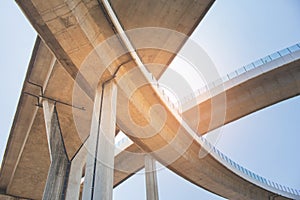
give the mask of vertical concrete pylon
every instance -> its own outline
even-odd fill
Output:
[[[58,116],[54,102],[50,102],[47,100],[43,100],[43,107],[45,123],[49,149],[51,162],[45,187],[43,196],[43,200],[58,200],[65,199],[65,192],[68,180],[69,170],[70,166],[70,162],[65,148],[63,139],[59,123]]]
[[[158,194],[157,173],[156,175],[156,164],[154,159],[149,155],[145,155],[145,174],[146,188],[146,192],[147,200],[157,200],[159,199]]]
[[[91,129],[90,135],[88,141],[88,153],[86,162],[85,181],[84,179],[83,200],[112,200],[113,186],[114,158],[114,143],[116,119],[116,110],[117,88],[116,84],[112,81],[108,82],[110,83],[105,84],[103,88],[98,88],[95,96]]]
[[[72,161],[71,159],[71,164],[70,173],[68,181],[68,187],[66,193],[66,200],[74,200],[74,199],[78,200],[80,196],[80,188],[82,176],[83,169],[86,161],[86,157],[87,151],[85,147],[86,146],[82,146],[76,155]]]

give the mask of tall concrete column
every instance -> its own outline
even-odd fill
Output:
[[[116,110],[117,88],[115,83],[112,81],[104,85],[103,92],[101,88],[97,90],[94,102],[94,106],[92,122],[90,135],[88,141],[88,152],[86,164],[85,179],[84,183],[83,196],[84,200],[112,200],[113,186],[114,158],[114,144],[116,117]]]
[[[145,170],[146,188],[146,192],[147,200],[157,200],[159,199],[158,194],[158,187],[157,180],[156,165],[155,160],[149,155],[145,155]]]
[[[76,156],[75,156],[73,160],[71,160],[71,164],[70,173],[68,181],[68,187],[66,193],[66,200],[78,200],[80,196],[80,188],[82,176],[83,169],[86,161],[86,157],[87,151],[84,145],[78,152]]]
[[[43,200],[58,200],[65,199],[65,192],[68,180],[69,170],[70,166],[70,162],[65,148],[63,138],[62,136],[55,104],[44,99],[43,103],[43,107],[45,123],[49,149],[51,162],[45,187],[43,196]]]

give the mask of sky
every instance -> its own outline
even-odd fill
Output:
[[[191,37],[207,52],[221,75],[228,73],[259,58],[300,42],[300,0],[229,0],[225,1],[217,0]],[[258,174],[283,185],[300,189],[300,162],[299,157],[300,125],[299,121],[300,105],[300,100],[299,96],[282,102],[247,116],[223,127],[221,138],[216,146],[234,161]],[[2,75],[0,87],[1,96],[0,133],[0,157],[2,158],[23,82],[36,36],[35,32],[14,1],[3,0],[0,7],[1,43],[0,71]],[[179,177],[167,169],[158,170],[159,199],[200,199],[211,200],[224,199],[195,186]],[[132,177],[123,183],[114,190],[114,199],[145,199],[145,182],[142,173]],[[173,70],[179,67],[174,63]]]
[[[16,109],[25,76],[35,40],[37,35],[33,28],[13,0],[5,0],[1,1],[0,12],[0,19],[1,35],[0,40],[1,44],[0,51],[0,74],[2,74],[0,88],[1,97],[0,126],[0,154],[1,160],[7,140],[10,129]]]

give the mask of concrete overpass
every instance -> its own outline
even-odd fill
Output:
[[[90,127],[90,116],[83,128],[86,135],[78,136],[73,119],[71,107],[65,105],[65,103],[72,104],[72,90],[79,67],[89,53],[101,42],[115,34],[115,30],[109,17],[101,2],[95,1],[67,1],[59,0],[50,2],[38,1],[17,1],[32,24],[44,41],[42,42],[38,38],[33,54],[25,81],[9,139],[1,170],[0,187],[3,193],[36,199],[40,199],[43,192],[48,169],[50,164],[44,121],[43,112],[34,105],[41,105],[43,99],[47,97],[64,103],[57,104],[57,110],[61,123],[66,124],[61,127],[64,138],[72,138],[72,140],[66,139],[66,146],[70,160],[82,143],[82,138],[87,137]],[[190,35],[214,1],[203,1],[199,2],[187,1],[169,2],[133,1],[129,4],[121,1],[110,1],[114,9],[118,14],[119,18],[124,18],[123,27],[127,29],[151,26],[173,29],[185,34]],[[150,49],[140,53],[145,53],[144,62],[159,62],[167,65],[173,58],[174,54]],[[94,93],[85,79],[79,85],[84,89],[84,95],[88,101],[87,105],[91,105]],[[103,80],[109,76],[113,70],[123,62],[133,60],[126,54],[116,60],[111,66]],[[158,69],[154,72],[158,78],[164,70],[163,68]],[[176,40],[178,50],[185,42]],[[92,106],[85,108],[86,113],[92,111]],[[123,49],[122,44],[117,44],[116,48]],[[169,36],[165,36],[162,41],[168,40]],[[30,96],[24,92],[35,95],[36,97]],[[129,21],[126,15],[131,15]],[[34,173],[27,173],[28,169]]]
[[[299,50],[300,48],[298,43],[289,48],[276,52],[235,71],[222,78],[224,82],[220,80],[210,83],[210,90],[207,85],[205,88],[201,88],[189,97],[184,98],[182,115],[186,117],[187,123],[192,126],[197,127],[196,133],[203,135],[221,125],[229,123],[242,117],[286,99],[299,95],[299,74],[298,70],[300,54]],[[210,109],[205,110],[212,99],[213,94],[218,94],[223,91],[226,93],[227,106],[226,109],[226,116],[223,123],[217,124],[213,127],[208,126],[209,123],[204,123],[211,117],[206,117],[197,121],[197,125],[193,123],[195,110],[200,110],[199,113],[211,113]],[[143,160],[128,158],[128,154],[124,153],[126,159],[122,159],[122,153],[116,156],[116,164],[123,166],[127,159],[136,161],[128,163],[126,170],[134,172],[140,169],[144,166]],[[115,176],[115,185],[127,179],[129,174],[118,172],[114,174],[120,174],[119,176]],[[128,151],[136,150],[137,155],[141,150],[134,144],[129,143],[127,152]],[[279,188],[283,188],[283,186],[273,186]],[[245,178],[245,174],[240,176]],[[131,163],[133,167],[129,167]],[[271,89],[276,87],[276,90]],[[222,164],[224,161],[220,160]]]
[[[4,193],[29,198],[38,199],[42,196],[48,169],[50,164],[48,147],[46,135],[46,128],[43,121],[44,115],[41,109],[34,107],[34,103],[40,105],[44,99],[55,100],[62,135],[64,139],[67,152],[68,160],[73,161],[78,149],[81,145],[82,139],[87,137],[89,132],[90,118],[83,118],[84,123],[81,128],[86,134],[79,137],[76,133],[76,128],[73,120],[71,103],[73,98],[71,93],[79,66],[88,51],[111,34],[112,30],[97,35],[91,28],[107,27],[107,21],[102,21],[96,17],[100,14],[97,2],[79,3],[75,5],[70,2],[65,3],[58,1],[48,4],[42,4],[37,1],[32,2],[20,3],[41,36],[54,54],[50,53],[44,43],[37,42],[33,57],[23,90],[15,120],[1,171],[0,185]],[[199,160],[186,160],[189,156],[195,155],[199,148],[201,143],[193,140],[186,126],[181,130],[182,138],[193,142],[189,149],[174,163],[168,166],[169,168],[191,181],[223,196],[237,198],[240,194],[242,199],[252,198],[248,192],[237,187],[234,192],[223,187],[219,188],[214,184],[214,177],[207,177],[207,172],[199,172]],[[136,119],[147,119],[146,112],[155,101],[165,106],[164,102],[156,94],[155,88],[148,86],[138,91],[139,94],[130,101],[134,103],[131,108],[135,115]],[[145,151],[152,151],[156,149],[157,138],[163,139],[161,146],[165,144],[167,131],[181,126],[173,115],[172,110],[168,109],[167,125],[155,138],[141,139],[131,136],[131,139]],[[85,116],[92,112],[93,100],[94,96],[88,80],[83,78],[79,85],[82,90],[82,104],[77,105],[78,115],[83,112]],[[119,65],[123,66],[116,78],[117,82],[122,78],[134,86],[135,82],[126,78],[126,73],[136,65],[127,54],[120,58],[107,70],[107,74],[100,82],[107,79]],[[122,118],[122,101],[118,101],[118,113],[117,123],[129,132],[134,132],[132,128],[126,124],[126,118]],[[154,54],[151,58],[158,56],[159,62],[167,64],[173,56],[164,52],[150,51],[144,55]],[[250,191],[254,190],[259,195],[266,197],[274,194],[255,186],[237,176],[233,175],[234,179],[241,180],[245,184],[249,184],[254,186]],[[230,172],[216,161],[212,156],[207,156],[206,163],[215,163],[215,167],[226,174]],[[125,88],[119,87],[118,99],[129,99]],[[134,104],[141,101],[141,96],[151,94],[151,98],[142,105]],[[206,184],[200,184],[201,180],[194,180],[193,173],[209,180]],[[165,159],[163,154],[152,155],[162,163]],[[145,74],[138,70],[135,75],[145,80]],[[184,173],[184,168],[179,167],[190,167],[191,171]],[[169,150],[177,155],[176,146]],[[76,16],[78,24],[74,23],[72,16]],[[191,7],[189,3],[188,8],[196,10],[195,5]],[[29,188],[35,188],[36,193],[32,193]],[[160,72],[154,72],[155,76],[159,77]],[[75,43],[71,36],[77,36]],[[173,137],[171,133],[167,138],[169,139]],[[182,160],[186,165],[179,164]],[[79,108],[84,104],[84,110]],[[119,44],[118,48],[125,48]],[[192,25],[189,20],[186,24]],[[207,10],[205,6],[201,10]],[[63,23],[65,27],[59,27]],[[84,18],[89,19],[84,22]],[[194,24],[189,31],[196,25]],[[85,41],[89,42],[88,46]]]
[[[239,94],[242,91],[246,91],[254,89],[258,87],[268,88],[270,84],[278,83],[278,80],[270,77],[276,77],[280,78],[285,76],[291,81],[290,85],[282,84],[282,90],[276,91],[281,93],[281,96],[276,96],[271,93],[268,97],[265,105],[260,104],[256,101],[253,105],[261,105],[261,108],[266,106],[271,105],[278,101],[297,95],[298,86],[297,85],[299,81],[297,78],[297,67],[300,61],[289,62],[298,57],[299,52],[294,52],[296,53],[286,55],[285,57],[277,59],[259,67],[251,70],[246,73],[241,74],[241,75],[230,80],[224,84],[225,90],[227,93],[231,90],[237,90]],[[121,153],[116,156],[116,165],[124,166],[124,164],[120,163],[119,164],[120,160],[127,161],[128,168],[130,163],[137,166],[126,169],[135,171],[143,167],[143,160],[142,155],[140,159],[141,162],[137,162],[139,160],[135,157],[130,160],[135,162],[128,162],[128,156],[125,160]],[[41,55],[35,59],[39,58],[45,61],[46,58],[50,58],[48,59],[48,63],[54,58],[47,54],[47,49],[45,49],[45,45],[38,40],[36,46],[40,47],[35,50],[34,54]],[[198,97],[198,107],[206,101],[207,95],[203,94]],[[135,144],[127,148],[136,153],[143,152]],[[41,167],[41,163],[45,164],[45,159],[40,163],[35,163],[31,159],[33,169],[38,165]],[[36,59],[35,66],[43,67],[46,62],[42,62],[42,63],[37,60]],[[118,184],[118,173],[121,173],[116,171],[115,176],[115,184]],[[32,154],[35,152],[43,158],[41,155],[42,152],[36,150],[27,154]],[[185,103],[188,110],[197,108],[195,107],[190,108],[189,102]],[[41,172],[37,171],[37,173],[46,175],[47,170],[45,168],[45,172]],[[291,92],[285,88],[293,88],[297,90]],[[246,114],[241,112],[240,112],[236,119]],[[231,99],[227,97],[227,103],[231,105]],[[250,113],[259,108],[255,107],[250,111],[247,112]],[[32,85],[26,83],[27,87],[32,87]],[[259,86],[253,85],[254,81],[257,85],[259,82]],[[40,70],[35,71],[40,75]],[[257,99],[256,96],[249,99]],[[232,113],[228,109],[227,114]],[[262,80],[268,80],[263,83],[262,85]],[[276,88],[280,89],[279,84]],[[275,92],[270,90],[264,90],[266,91]],[[25,95],[25,98],[28,98],[28,95]],[[244,95],[235,95],[239,97]],[[275,99],[276,97],[280,97],[280,99]],[[227,119],[225,123],[230,122]],[[36,137],[36,139],[41,139],[40,137]],[[41,78],[44,79],[44,77],[36,76]],[[56,62],[52,60],[52,64]],[[46,146],[44,141],[42,144]],[[224,159],[224,155],[220,157]],[[33,170],[29,173],[29,174],[35,171]],[[39,141],[35,143],[40,144]],[[33,102],[36,101],[32,98]],[[234,102],[240,102],[239,100]],[[235,114],[239,112],[233,112]],[[41,149],[41,146],[37,147]],[[30,106],[32,109],[32,104]],[[59,111],[60,106],[58,106]],[[35,69],[39,69],[38,67]],[[269,80],[273,80],[273,82]],[[235,88],[239,88],[238,90]],[[41,192],[43,191],[41,188]],[[237,105],[234,106],[238,107]],[[122,181],[123,179],[119,180]]]
[[[276,196],[278,193],[293,198],[297,198],[298,191],[287,189],[280,185],[269,182],[265,179],[241,167],[216,150],[212,150],[216,153],[199,160],[198,153],[203,145],[205,148],[205,139],[201,142],[195,132],[184,121],[180,121],[181,117],[176,111],[166,105],[160,89],[155,86],[143,88],[143,92],[147,89],[147,94],[152,94],[151,89],[156,91],[156,99],[148,96],[152,101],[160,101],[159,103],[154,102],[149,105],[158,104],[166,106],[168,111],[165,125],[158,133],[152,137],[142,137],[150,133],[137,131],[136,126],[131,124],[123,105],[118,106],[118,111],[124,114],[117,118],[119,127],[126,132],[137,133],[142,135],[128,135],[133,141],[145,151],[150,151],[153,156],[162,163],[168,163],[168,168],[181,176],[198,185],[227,198],[248,199],[267,199]],[[257,77],[257,74],[261,74],[262,67],[238,77],[240,81],[238,85],[243,84],[241,77],[247,77],[246,82],[253,79],[259,83],[259,87],[269,87],[269,82],[271,78],[265,78],[271,74],[272,78],[277,77],[282,80],[281,73],[286,75],[288,79],[293,83],[291,90],[286,90],[288,80],[285,84],[281,84],[275,79],[278,89],[282,95],[286,91],[292,96],[299,94],[299,88],[296,86],[299,82],[298,78],[291,78],[295,75],[298,77],[298,68],[299,60],[293,61],[299,57],[299,51],[292,56],[290,55],[266,64],[263,69],[266,72],[270,69],[269,73],[265,73]],[[162,114],[158,110],[152,119],[162,120]],[[147,80],[149,82],[153,76],[142,69]],[[189,147],[183,152],[177,152],[186,145]],[[174,162],[169,164],[170,156],[176,158]],[[233,82],[227,83],[228,89],[234,86]],[[122,98],[123,93],[126,89],[121,89],[119,94]],[[268,100],[272,105],[277,97]],[[168,145],[166,152],[159,149],[163,148]],[[138,114],[148,113],[145,109]],[[277,195],[277,199],[286,199]],[[178,124],[178,129],[171,129]],[[252,178],[241,175],[245,173]],[[284,65],[281,67],[276,66],[280,63]],[[120,89],[125,84],[119,84]],[[135,74],[136,77],[142,77],[141,75]],[[215,92],[215,99],[219,94]],[[125,75],[120,77],[120,81],[125,76]],[[139,109],[144,109],[145,104]],[[280,85],[285,88],[282,91]],[[168,134],[174,134],[173,138]],[[220,165],[219,161],[225,165]],[[230,162],[230,166],[225,164]],[[291,67],[288,71],[287,66]],[[220,89],[216,86],[215,90]],[[270,90],[271,94],[275,91]],[[276,102],[281,101],[277,98]],[[167,143],[162,145],[163,141]],[[211,144],[207,144],[209,148]],[[247,188],[246,192],[243,188]],[[127,97],[130,96],[130,91]],[[138,119],[144,116],[139,116]],[[216,125],[211,128],[216,128]]]

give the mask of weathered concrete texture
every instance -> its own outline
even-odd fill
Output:
[[[46,3],[40,0],[26,1],[17,0],[18,3],[42,38],[43,38],[71,76],[75,79],[79,67],[91,50],[106,39],[115,34],[107,18],[105,11],[101,7],[96,0],[86,2],[78,1],[68,1],[58,0],[53,3]],[[124,26],[126,30],[136,27],[146,27],[150,26],[167,28],[178,31],[186,35],[190,35],[209,8],[213,1],[181,1],[174,2],[166,1],[156,1],[155,3],[152,1],[133,1],[125,3],[121,1],[111,2],[117,14]],[[158,69],[155,73],[158,77],[175,55],[155,50],[154,52],[151,51],[151,58],[158,58],[164,69]],[[126,61],[131,60],[128,55],[123,58],[118,58],[111,71],[114,71],[115,67]],[[111,50],[112,55],[119,49],[123,49],[122,44],[115,44]],[[90,81],[85,78],[81,85],[89,94],[90,92],[86,83]],[[162,43],[166,41],[167,38],[162,38]],[[184,41],[178,45],[179,50]],[[123,17],[129,21],[122,21]],[[130,13],[131,16],[123,16]]]
[[[51,161],[43,196],[43,200],[58,200],[65,199],[65,194],[68,181],[69,172],[70,168],[70,163],[64,144],[63,138],[61,132],[57,113],[54,102],[49,103],[47,100],[43,100],[43,106],[46,130],[47,135]]]
[[[27,200],[23,198],[20,198],[12,196],[0,194],[0,200]]]
[[[129,5],[128,2],[120,0],[111,0],[110,2],[117,16],[125,31],[133,29],[149,27],[157,27],[169,29],[176,31],[185,35],[190,36],[193,31],[202,19],[214,1],[208,0],[194,1],[190,0],[182,1],[158,1],[146,0],[142,1],[138,0],[132,0]],[[159,78],[173,59],[174,57],[173,52],[168,52],[161,49],[148,49],[138,49],[138,53],[143,63],[151,63],[162,64],[149,69],[157,79]],[[170,42],[177,45],[173,47],[175,52],[180,49],[185,40],[177,38],[177,40],[170,35],[144,35],[143,39],[151,41],[154,37],[160,37],[161,44],[162,46]],[[134,46],[138,46],[135,42],[133,38],[131,38],[129,33],[129,37]],[[151,46],[151,42],[147,45]]]

